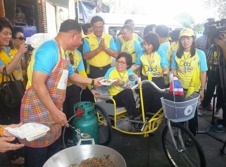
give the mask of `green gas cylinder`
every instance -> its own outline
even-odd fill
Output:
[[[81,102],[77,103],[74,106],[74,114],[76,115],[72,121],[71,125],[77,129],[79,129],[81,133],[87,134],[88,138],[93,138],[96,144],[100,143],[99,142],[99,136],[98,123],[98,119],[95,112],[94,103],[86,101]],[[73,131],[73,142],[77,144],[79,137],[77,134],[77,132]],[[81,135],[80,137],[82,138]]]

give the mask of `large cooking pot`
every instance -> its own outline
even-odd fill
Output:
[[[57,153],[48,159],[45,163],[43,167],[68,167],[72,164],[77,164],[77,165],[81,163],[81,161],[86,159],[95,157],[99,158],[103,158],[107,155],[109,155],[109,160],[111,160],[114,164],[115,167],[125,167],[127,166],[125,161],[123,157],[116,151],[115,150],[105,146],[97,145],[93,145],[87,144],[89,145],[79,145],[68,148],[65,149]]]

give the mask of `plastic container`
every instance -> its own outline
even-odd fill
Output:
[[[22,126],[14,128],[8,127],[4,128],[9,131],[8,132],[12,134],[16,137],[22,139],[26,139],[28,141],[33,141],[46,135],[46,133],[51,129],[47,126],[42,124],[34,123],[26,123],[22,125]]]
[[[195,93],[194,93],[187,99],[183,102],[176,102],[164,99],[162,96],[161,101],[164,113],[166,118],[174,122],[183,122],[191,119],[194,117],[197,106],[199,99],[199,94]]]

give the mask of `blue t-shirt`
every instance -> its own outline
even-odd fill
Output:
[[[34,56],[35,56],[35,62],[33,68],[34,71],[40,71],[48,75],[52,72],[53,69],[57,64],[59,60],[58,47],[57,43],[53,40],[51,40],[42,44],[37,50]],[[69,71],[69,76],[73,74],[74,72],[71,64],[70,64],[68,69]]]

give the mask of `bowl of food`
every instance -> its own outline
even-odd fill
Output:
[[[85,145],[79,145],[67,148],[57,153],[48,159],[45,163],[43,167],[101,167],[125,167],[127,166],[125,161],[123,157],[115,150],[111,148],[105,146],[99,145],[93,145],[87,144]]]

